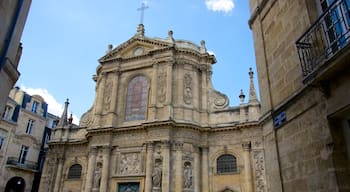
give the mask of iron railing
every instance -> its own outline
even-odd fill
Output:
[[[7,162],[6,164],[9,165],[16,166],[14,167],[25,169],[37,170],[38,167],[36,162],[29,161],[19,162],[18,157],[8,157]]]
[[[350,42],[350,0],[335,0],[323,13],[311,27],[297,40],[296,45],[298,52],[299,57],[301,64],[302,71],[304,78],[310,75],[327,60],[331,58],[343,48]]]

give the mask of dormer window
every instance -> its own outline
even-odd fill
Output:
[[[39,104],[37,101],[33,101],[32,107],[31,110],[32,112],[37,113],[37,109]]]

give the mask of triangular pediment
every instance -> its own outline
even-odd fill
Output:
[[[167,41],[166,39],[156,39],[144,37],[134,37],[123,43],[117,47],[107,52],[106,55],[102,57],[99,61],[102,63],[106,61],[119,58],[124,58],[122,59],[136,57],[149,54],[149,53],[153,51],[162,49],[167,48],[172,46],[172,43]]]

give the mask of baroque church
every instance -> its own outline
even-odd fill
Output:
[[[211,81],[212,65],[216,63],[216,58],[206,50],[204,40],[198,45],[188,41],[173,39],[173,32],[169,30],[167,38],[152,38],[145,36],[144,26],[140,24],[135,35],[125,42],[114,48],[110,45],[106,54],[100,59],[93,79],[96,83],[96,94],[93,106],[82,116],[79,127],[73,127],[67,115],[68,100],[57,128],[53,129],[47,153],[39,191],[44,192],[181,192],[255,192],[266,191],[264,152],[262,137],[262,130],[258,122],[260,106],[254,87],[252,69],[247,76],[250,80],[250,85],[248,102],[245,102],[245,96],[242,91],[240,95],[241,103],[237,106],[229,106],[229,101],[227,96],[214,89]]]

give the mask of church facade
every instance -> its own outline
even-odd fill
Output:
[[[212,66],[216,61],[215,56],[208,53],[203,40],[199,46],[188,41],[174,40],[172,31],[169,31],[167,38],[150,38],[144,35],[144,26],[140,24],[134,36],[115,48],[109,46],[106,55],[101,58],[93,79],[96,83],[96,94],[94,104],[81,118],[79,127],[73,128],[67,120],[67,103],[58,127],[53,129],[44,167],[39,191],[46,192],[98,192],[144,192],[254,192],[266,191],[264,149],[262,143],[262,130],[258,123],[260,104],[256,95],[253,80],[253,71],[249,72],[250,83],[249,102],[244,102],[244,95],[241,91],[241,105],[230,108],[227,96],[215,90],[211,82]]]

